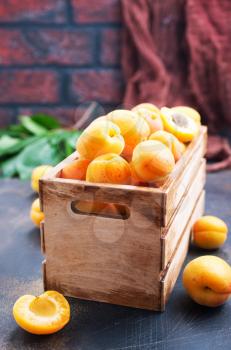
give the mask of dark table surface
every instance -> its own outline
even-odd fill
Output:
[[[71,321],[63,330],[56,334],[48,336],[37,336],[26,333],[17,326],[12,316],[12,308],[16,299],[23,294],[41,294],[43,290],[41,274],[41,263],[43,259],[40,252],[40,243],[39,230],[34,228],[29,218],[29,210],[34,197],[28,183],[17,180],[0,180],[0,220],[1,230],[0,253],[0,350],[10,349],[25,350],[33,349],[70,350],[136,350],[171,349],[184,350],[231,349],[231,301],[219,308],[211,309],[197,305],[190,300],[183,289],[180,275],[164,314],[94,302],[83,301],[69,298],[71,306]],[[209,174],[207,178],[206,213],[216,215],[225,220],[231,228],[231,172],[228,171],[216,174]],[[212,253],[223,258],[231,264],[231,234],[228,240],[220,250]],[[200,255],[205,255],[206,251],[200,251],[191,247],[188,256],[188,261]]]

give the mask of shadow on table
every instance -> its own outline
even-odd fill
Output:
[[[30,244],[31,244],[33,248],[39,248],[40,251],[40,242],[41,244],[40,237],[40,232],[39,228],[35,227],[33,228],[29,231],[28,231],[27,235],[27,239],[29,243]]]

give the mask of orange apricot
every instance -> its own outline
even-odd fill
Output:
[[[42,176],[52,168],[52,166],[48,165],[42,165],[33,169],[31,177],[31,186],[34,191],[37,192],[39,191],[39,179],[43,177]]]
[[[141,180],[137,174],[135,170],[134,164],[135,163],[131,162],[128,164],[130,165],[131,175],[131,184],[134,185],[138,186],[141,182]]]
[[[209,255],[205,255],[192,260],[187,264],[183,272],[183,285],[189,295],[196,303],[210,307],[216,307],[225,303],[230,298],[231,290],[231,267],[227,262],[220,258],[215,256]]]
[[[128,160],[132,159],[131,158],[134,147],[139,143],[144,140],[146,140],[150,133],[150,129],[148,123],[144,119],[139,117],[136,113],[128,110],[115,110],[107,115],[107,119],[109,120],[118,126],[123,137],[125,142],[125,146],[122,155]]]
[[[44,220],[44,213],[41,211],[40,206],[40,202],[39,198],[38,198],[33,201],[30,212],[30,217],[32,221],[35,225],[39,227],[41,222]]]
[[[133,152],[132,161],[135,171],[138,176],[142,181],[147,182],[153,182],[163,180],[166,176],[170,174],[174,167],[175,161],[172,153],[168,147],[161,142],[154,140],[148,140],[142,142],[136,146]]]
[[[69,164],[66,165],[61,171],[60,177],[62,178],[71,179],[85,180],[87,168],[90,162],[88,159],[80,158],[75,160]]]
[[[227,238],[228,228],[224,221],[214,216],[203,216],[197,220],[194,225],[192,229],[193,239],[194,244],[199,247],[205,249],[216,249],[223,245]]]
[[[160,130],[150,135],[149,140],[155,140],[159,141],[163,143],[172,151],[175,161],[178,161],[184,152],[185,152],[186,146],[181,142],[172,134],[163,130]]]
[[[136,109],[137,108],[144,108],[149,110],[153,112],[158,114],[158,111],[160,114],[160,112],[159,108],[155,105],[151,103],[147,103],[147,102],[145,103],[141,103],[135,106],[135,108],[134,106],[132,110]]]
[[[151,134],[152,133],[155,133],[154,132],[159,130],[163,130],[163,123],[161,118],[160,111],[157,107],[153,105],[153,108],[151,108],[145,107],[145,104],[141,104],[136,106],[131,110],[138,114],[138,116],[139,116],[145,119],[149,126]]]
[[[91,123],[83,132],[80,136],[77,141],[76,148],[79,153],[81,157],[91,160],[100,155],[112,152],[116,154],[120,154],[124,148],[124,140],[121,135],[119,127],[115,124],[108,120],[99,120]]]
[[[108,153],[100,156],[96,158],[90,163],[88,167],[86,176],[86,180],[90,182],[108,183],[119,184],[126,184],[130,183],[131,172],[130,167],[126,160],[120,156],[116,154],[112,153]]]

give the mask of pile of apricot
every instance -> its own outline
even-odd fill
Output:
[[[165,181],[167,176],[173,171],[175,164],[181,157],[185,150],[188,143],[198,134],[200,127],[200,116],[198,112],[192,108],[183,106],[171,108],[164,107],[160,109],[154,105],[149,103],[143,103],[136,106],[131,110],[115,110],[106,115],[98,117],[85,129],[77,141],[76,148],[79,154],[79,158],[63,168],[60,176],[63,178],[85,180],[90,182],[120,184],[145,185],[152,185],[157,186]]]

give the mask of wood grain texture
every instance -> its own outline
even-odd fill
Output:
[[[177,279],[178,276],[187,254],[190,238],[191,228],[193,224],[199,217],[203,215],[204,211],[205,197],[205,192],[203,191],[200,196],[198,201],[191,216],[176,250],[165,271],[161,275],[161,309],[164,310],[168,299]]]
[[[179,161],[180,162],[182,158],[182,164],[177,163],[172,175],[171,174],[172,179],[165,183],[162,189],[164,190],[165,194],[165,200],[163,218],[163,226],[167,226],[167,225],[176,209],[181,201],[183,196],[188,190],[191,183],[195,177],[197,173],[202,158],[205,154],[207,142],[207,130],[204,126],[200,135],[195,143],[188,146],[188,150]]]
[[[152,309],[160,306],[155,304],[159,301],[159,286],[157,282],[159,273],[161,257],[160,240],[160,228],[155,222],[155,212],[142,197],[131,198],[117,191],[117,196],[100,189],[89,191],[90,187],[80,195],[85,194],[84,199],[88,198],[91,193],[96,200],[102,200],[109,197],[109,201],[120,202],[122,197],[125,204],[129,205],[130,217],[126,220],[76,214],[71,211],[71,202],[78,198],[77,194],[79,189],[64,190],[61,183],[55,183],[54,186],[48,182],[43,188],[43,207],[45,215],[44,233],[46,245],[46,285],[48,289],[54,289],[70,296],[107,302]],[[59,188],[57,193],[57,184]]]
[[[195,206],[205,184],[206,172],[206,165],[205,160],[200,159],[201,164],[193,181],[189,188],[184,194],[182,199],[168,226],[162,229],[161,242],[162,240],[162,269],[164,269],[170,260],[172,255],[175,250],[178,243],[181,238],[182,232],[185,228],[191,216]]]
[[[44,222],[43,220],[40,224],[40,238],[41,252],[44,256],[45,254],[45,245],[44,230]]]

